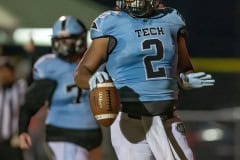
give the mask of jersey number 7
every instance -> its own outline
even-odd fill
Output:
[[[68,85],[67,88],[67,92],[71,92],[73,88],[77,88],[78,90],[77,96],[75,100],[74,99],[74,103],[80,103],[80,97],[81,99],[82,90],[75,84],[71,84],[73,85]]]

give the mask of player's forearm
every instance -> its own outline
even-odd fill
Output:
[[[107,58],[107,54],[108,48],[109,38],[97,38],[92,41],[91,45],[85,53],[81,61],[78,66],[74,76],[75,82],[80,88],[87,89],[89,88],[89,80],[96,71],[100,65],[101,66],[104,63]]]
[[[89,84],[88,82],[92,75],[92,74],[86,67],[81,64],[79,64],[78,68],[75,73],[74,78],[75,82],[78,86],[79,87],[85,89],[89,89]]]

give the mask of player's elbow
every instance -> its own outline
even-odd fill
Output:
[[[88,81],[89,77],[88,79],[87,76],[86,76],[82,73],[81,69],[77,69],[75,72],[74,76],[74,80],[76,84],[79,88],[86,89],[90,88],[89,87]]]
[[[81,81],[82,83],[82,80],[78,70],[76,70],[74,76],[74,80],[78,87],[82,88],[83,87]]]

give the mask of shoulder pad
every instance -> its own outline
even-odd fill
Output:
[[[112,28],[116,23],[116,16],[119,16],[121,12],[119,11],[107,11],[105,12],[104,12],[95,19],[92,24],[90,30],[92,40],[93,39],[99,37],[105,36],[109,29],[110,28]]]
[[[172,10],[171,15],[175,17],[185,23],[185,20],[181,13],[176,9],[172,8]]]
[[[173,25],[180,25],[185,26],[185,21],[183,17],[178,10],[177,10],[173,8],[168,7],[164,9],[163,12],[165,13],[164,16],[161,17],[164,19],[165,23],[166,22]]]

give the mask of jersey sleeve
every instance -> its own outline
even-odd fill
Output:
[[[47,79],[49,78],[49,68],[52,63],[50,58],[48,58],[52,55],[47,55],[42,57],[38,60],[37,60],[33,67],[33,78],[34,80]]]
[[[107,11],[103,13],[94,20],[91,26],[90,32],[91,38],[92,39],[94,39],[102,37],[108,36],[110,35],[111,27],[112,29],[115,23],[116,19],[114,17],[119,13],[116,11]]]
[[[33,79],[35,80],[44,79],[46,75],[45,72],[46,69],[45,68],[42,64],[38,64],[36,63],[33,68]]]
[[[171,31],[175,38],[176,38],[180,35],[182,35],[186,34],[186,25],[185,21],[183,17],[178,10],[174,9],[173,9],[172,13],[171,13],[169,18]]]

